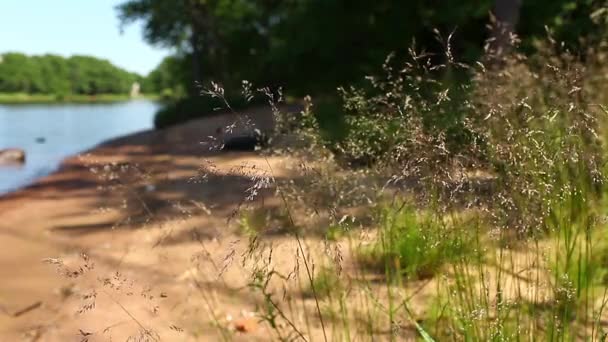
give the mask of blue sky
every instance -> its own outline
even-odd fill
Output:
[[[91,55],[109,60],[116,65],[141,74],[148,74],[166,55],[171,54],[170,50],[153,47],[143,41],[141,22],[127,26],[121,35],[119,28],[119,23],[114,7],[126,0],[0,0],[0,53],[12,51],[33,54],[52,53],[67,56],[75,54]]]

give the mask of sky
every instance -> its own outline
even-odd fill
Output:
[[[127,70],[145,75],[159,64],[162,58],[170,54],[170,50],[151,46],[143,40],[141,22],[128,25],[121,34],[115,6],[127,0],[0,0],[0,53],[11,52],[21,52],[31,55],[50,53],[68,56],[76,54],[93,56],[110,60],[114,64]]]

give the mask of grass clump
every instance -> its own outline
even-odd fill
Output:
[[[343,224],[342,225],[338,224],[333,224],[335,225],[330,225],[327,229],[324,235],[325,239],[329,241],[338,241],[338,240],[346,235],[348,231],[348,226]]]
[[[404,204],[400,208],[384,207],[380,210],[379,219],[380,228],[376,242],[370,247],[366,247],[361,250],[359,256],[359,261],[366,267],[377,271],[386,272],[392,275],[400,275],[412,279],[422,279],[431,277],[438,273],[445,264],[467,258],[473,253],[474,247],[472,235],[461,227],[455,225],[452,219],[444,220],[428,212],[418,212],[414,207]]]
[[[251,208],[242,210],[239,214],[238,229],[240,233],[250,237],[261,235],[271,235],[293,230],[293,225],[288,216],[282,208],[270,208],[261,207],[257,208]]]
[[[343,285],[338,272],[334,267],[326,266],[322,266],[319,270],[315,272],[314,278],[310,288],[304,291],[304,296],[311,298],[316,295],[320,299],[332,296],[332,294],[340,294],[344,289]],[[312,289],[314,286],[315,292],[313,293]]]

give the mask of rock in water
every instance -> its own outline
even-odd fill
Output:
[[[0,166],[4,165],[8,165],[21,164],[25,163],[26,158],[25,151],[21,149],[13,148],[7,149],[0,149]]]

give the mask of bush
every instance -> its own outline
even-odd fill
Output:
[[[161,91],[160,96],[163,101],[170,101],[174,99],[175,99],[175,94],[172,88],[166,88]]]
[[[346,128],[345,115],[341,100],[337,98],[325,98],[315,102],[313,109],[314,116],[317,122],[323,138],[329,146],[334,145],[343,140],[347,133]]]

